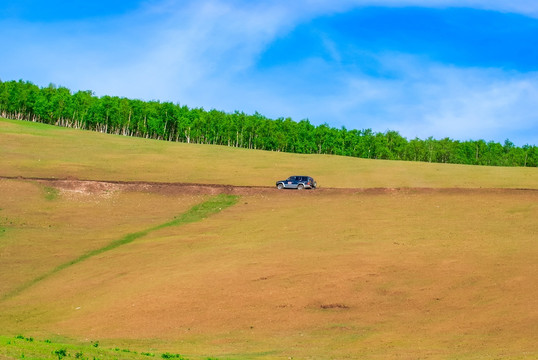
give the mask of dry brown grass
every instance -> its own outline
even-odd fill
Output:
[[[159,348],[188,355],[239,358],[288,358],[447,359],[509,358],[532,359],[538,355],[535,338],[538,328],[536,277],[538,192],[532,191],[485,190],[389,191],[349,194],[338,194],[274,190],[273,194],[245,195],[237,205],[202,222],[159,230],[137,241],[68,268],[3,302],[0,325],[12,333],[58,334],[70,338]],[[132,229],[166,221],[200,198],[182,194],[168,196],[118,192],[107,198],[63,194],[53,201],[43,200],[42,185],[15,181],[1,181],[2,193],[7,189],[12,197],[0,205],[2,214],[18,214],[18,219],[36,219],[32,226],[12,228],[0,239],[13,245],[2,248],[3,280],[13,285],[28,278],[18,274],[35,274],[52,265],[51,260],[41,262],[43,250],[74,257],[83,247],[97,246],[102,236],[117,237]],[[57,240],[32,229],[46,220],[56,225]],[[66,227],[85,236],[86,241],[75,241],[61,234]],[[33,246],[20,246],[30,233]],[[4,259],[11,259],[10,267],[4,267]],[[132,210],[134,204],[144,207],[138,211]],[[71,214],[68,223],[62,216]]]

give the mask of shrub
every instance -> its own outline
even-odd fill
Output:
[[[185,360],[189,360],[183,357],[179,354],[176,354],[164,353],[160,356],[164,359],[174,359]]]
[[[62,358],[67,356],[67,350],[64,348],[54,351],[54,354],[57,355],[59,360],[63,359]]]

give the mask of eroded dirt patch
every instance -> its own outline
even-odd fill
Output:
[[[44,183],[49,186],[59,189],[62,195],[75,196],[89,196],[110,197],[115,193],[122,190],[123,185],[108,182],[92,181],[68,180],[57,180],[53,181],[47,180],[37,180],[41,183]]]

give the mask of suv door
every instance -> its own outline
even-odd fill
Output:
[[[297,188],[299,180],[299,177],[295,176],[293,176],[289,178],[288,186],[286,187],[293,188]]]

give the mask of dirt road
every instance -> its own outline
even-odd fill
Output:
[[[481,192],[488,193],[504,193],[528,191],[537,193],[538,189],[531,189],[517,188],[511,189],[481,188],[409,188],[405,187],[391,188],[350,188],[320,187],[314,190],[299,191],[289,189],[280,191],[273,186],[241,186],[217,184],[148,182],[134,181],[92,180],[69,178],[64,179],[56,178],[21,177],[10,177],[0,176],[1,179],[36,181],[45,185],[62,190],[84,193],[96,193],[122,191],[133,192],[145,192],[174,195],[179,194],[205,194],[214,195],[224,193],[238,195],[273,194],[277,193],[310,195],[333,194],[343,194],[366,193],[371,194],[404,193],[477,193]]]

